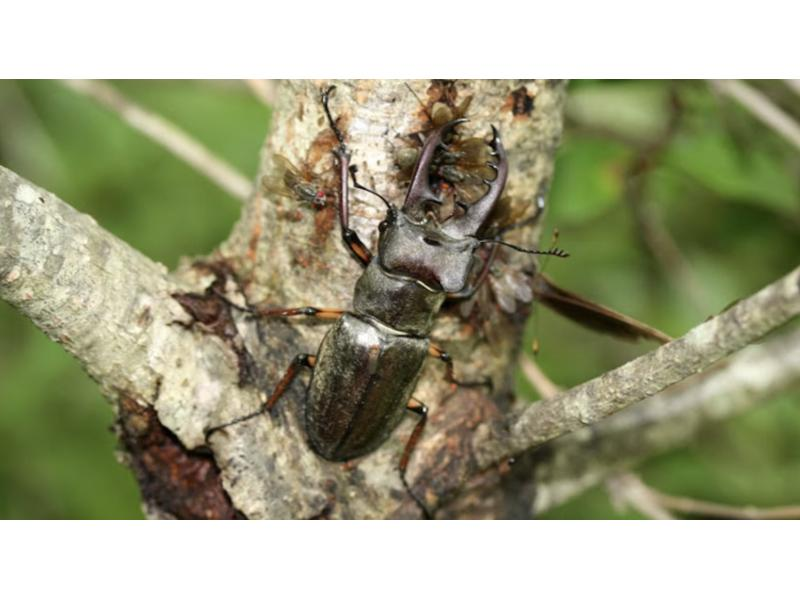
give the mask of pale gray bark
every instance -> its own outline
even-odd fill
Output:
[[[79,213],[52,194],[26,181],[7,169],[0,168],[0,296],[30,318],[48,335],[76,357],[107,394],[126,392],[145,397],[154,395],[158,376],[155,361],[180,349],[171,344],[180,341],[170,328],[158,327],[153,323],[169,321],[181,314],[166,299],[170,288],[165,267],[150,260],[104,230],[89,216]],[[184,349],[190,345],[183,340]]]
[[[78,358],[116,405],[132,400],[155,409],[161,422],[189,450],[204,447],[204,429],[255,411],[297,353],[314,352],[327,327],[304,320],[254,322],[233,311],[238,333],[258,364],[255,379],[240,385],[239,361],[227,342],[200,329],[186,330],[172,323],[190,317],[170,295],[178,291],[204,292],[214,277],[206,267],[187,263],[171,275],[51,195],[4,169],[0,177],[0,294]],[[414,395],[431,407],[430,423],[408,470],[415,489],[441,516],[502,517],[530,511],[536,492],[521,469],[501,480],[505,466],[482,468],[509,450],[506,444],[490,455],[474,439],[498,438],[523,317],[508,316],[493,305],[483,327],[465,324],[457,309],[445,310],[433,334],[456,359],[456,372],[480,372],[495,380],[495,393],[463,388],[443,405],[448,389],[441,364],[429,363]],[[414,421],[409,418],[380,450],[347,466],[323,461],[307,447],[302,426],[302,375],[272,417],[257,417],[212,435],[210,445],[232,505],[247,517],[372,517],[419,516],[420,512],[401,485],[395,466]],[[247,204],[229,239],[207,261],[222,261],[236,272],[240,286],[229,280],[226,292],[231,301],[266,301],[277,306],[348,307],[360,268],[342,245],[334,210],[317,211],[262,184]],[[510,174],[504,199],[519,218],[536,213],[536,199],[547,191],[561,128],[564,84],[541,81],[464,81],[454,88],[459,101],[472,94],[467,133],[484,134],[491,123],[499,126],[509,155]],[[332,103],[364,182],[399,202],[404,192],[394,162],[398,151],[415,145],[411,135],[428,125],[417,100],[400,81],[340,82]],[[279,84],[271,137],[265,142],[259,178],[278,175],[277,153],[309,171],[326,190],[335,189],[337,181],[331,152],[334,140],[324,120],[318,97],[324,82],[298,81]],[[631,378],[615,375],[594,384],[610,397],[599,410],[585,406],[590,395],[568,392],[563,422],[549,428],[565,431],[590,423],[691,373],[708,361],[691,350],[695,345],[682,339],[668,346],[669,359],[652,362],[653,371]],[[354,194],[351,223],[372,247],[383,211],[376,197]],[[716,358],[755,339],[749,308],[760,307],[744,301],[728,324],[737,341],[724,343]],[[513,114],[512,92],[524,86],[534,102],[530,114]],[[533,433],[536,423],[517,426],[520,449],[554,435]],[[510,241],[534,243],[539,231],[528,227],[513,232]],[[410,82],[423,101],[439,92],[432,82]],[[542,487],[560,480],[556,466],[546,478],[542,459],[535,475]],[[528,256],[509,254],[502,267],[514,270],[530,263]],[[145,493],[149,513],[175,515]],[[779,323],[779,318],[761,319],[761,334]],[[691,337],[702,342],[715,324]],[[617,462],[630,457],[630,450],[612,454]],[[537,508],[557,503],[536,498]],[[125,407],[122,416],[135,419]]]

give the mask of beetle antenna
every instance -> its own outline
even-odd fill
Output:
[[[554,228],[552,233],[551,242],[551,248],[555,247],[558,241],[559,235],[559,228]],[[540,270],[543,274],[547,266],[547,260],[543,260],[542,264],[540,266]]]
[[[376,191],[360,184],[358,182],[356,178],[357,166],[352,164],[349,169],[353,184],[355,188],[368,192],[376,196],[381,199],[386,206],[388,210],[393,212],[395,209],[393,205],[384,197]]]
[[[332,92],[336,90],[336,85],[332,85],[321,92],[321,99],[325,113],[331,128],[335,134],[339,142],[340,150],[345,151],[345,143],[343,134],[336,124],[335,120],[332,115],[329,108],[329,98]]]
[[[570,254],[564,250],[554,247],[547,250],[543,250],[524,248],[499,239],[480,239],[478,243],[485,244],[498,244],[515,250],[523,253],[541,255],[548,255],[563,258],[569,257]]]

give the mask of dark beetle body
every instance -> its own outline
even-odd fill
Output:
[[[338,160],[340,184],[338,210],[343,241],[366,268],[355,286],[352,312],[314,307],[287,308],[246,308],[261,317],[314,316],[338,319],[321,343],[316,356],[302,353],[296,357],[260,411],[207,430],[205,435],[265,412],[271,412],[302,366],[314,368],[305,402],[305,427],[311,448],[320,456],[330,461],[347,461],[371,452],[387,440],[407,410],[420,416],[399,461],[400,479],[426,515],[430,515],[425,505],[412,491],[404,475],[410,456],[426,424],[427,407],[411,396],[425,360],[429,356],[442,360],[446,366],[446,378],[451,384],[482,385],[487,382],[464,383],[455,381],[450,355],[429,341],[435,317],[446,299],[469,297],[487,276],[494,249],[473,285],[469,283],[476,260],[475,251],[482,242],[504,243],[496,239],[486,240],[476,237],[504,189],[508,168],[505,152],[496,129],[489,144],[494,161],[486,162],[497,174],[492,180],[484,180],[488,192],[470,205],[457,202],[460,211],[441,221],[429,204],[442,204],[429,183],[434,155],[462,119],[452,121],[432,131],[422,146],[402,208],[398,209],[379,194],[358,184],[342,134],[327,107],[330,89],[322,93],[323,106],[340,145],[333,151]],[[373,255],[349,226],[349,177],[356,188],[378,195],[388,208],[381,226],[377,254]]]
[[[428,168],[435,152],[448,132],[463,120],[450,122],[434,131],[424,143],[402,211],[387,203],[387,216],[381,224],[377,256],[373,257],[347,225],[349,156],[342,142],[336,153],[341,167],[340,216],[345,240],[367,267],[356,284],[352,312],[345,313],[325,336],[318,351],[307,396],[305,422],[310,443],[315,452],[328,460],[346,461],[370,452],[385,442],[402,419],[430,348],[429,336],[436,315],[447,297],[465,290],[475,261],[474,253],[480,242],[475,235],[502,191],[507,173],[505,155],[496,130],[491,145],[499,163],[490,165],[498,172],[495,181],[486,181],[490,191],[462,215],[440,222],[425,204],[442,202],[430,189]],[[444,353],[434,353],[437,357],[450,359]]]
[[[344,461],[358,457],[372,451],[384,442],[403,417],[407,403],[428,352],[428,339],[404,335],[349,312],[343,316],[326,335],[320,347],[315,370],[308,390],[305,418],[306,428],[311,446],[320,456],[333,461]]]

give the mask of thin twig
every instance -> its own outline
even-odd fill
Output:
[[[91,98],[116,114],[132,127],[169,151],[228,193],[242,201],[246,201],[252,192],[253,185],[247,178],[228,163],[217,156],[212,151],[171,122],[133,102],[107,83],[90,80],[67,80],[62,83],[77,93]]]
[[[265,105],[270,107],[274,106],[276,98],[276,91],[274,81],[261,79],[247,79],[245,83],[253,95]]]
[[[683,336],[653,351],[572,389],[549,401],[540,401],[526,408],[510,426],[510,434],[503,438],[476,438],[475,448],[480,466],[486,467],[567,433],[597,422],[710,366],[720,359],[752,343],[800,313],[800,266],[787,275],[750,297],[738,302],[728,310],[696,327]]]
[[[712,80],[710,83],[714,89],[732,98],[749,111],[757,118],[791,143],[800,150],[800,124],[774,104],[766,95],[752,87],[738,80]]]
[[[558,395],[563,389],[557,385],[541,370],[536,362],[523,353],[519,358],[519,364],[524,375],[534,388],[542,399],[547,400],[551,399]]]
[[[684,497],[667,495],[651,489],[651,494],[661,505],[670,510],[690,514],[703,515],[712,517],[736,519],[800,519],[800,506],[792,505],[766,508],[760,508],[751,506],[739,507],[715,503]]]
[[[748,506],[743,507],[727,505],[686,497],[667,494],[648,486],[639,477],[629,473],[617,475],[610,481],[609,488],[618,500],[634,508],[649,517],[658,519],[672,518],[668,512],[673,511],[690,515],[696,515],[714,518],[735,519],[800,519],[800,505],[791,505],[767,508]]]

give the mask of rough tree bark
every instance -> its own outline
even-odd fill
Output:
[[[308,449],[301,424],[305,375],[292,386],[273,417],[256,417],[216,432],[206,444],[204,430],[257,410],[296,354],[315,351],[328,326],[301,319],[253,321],[220,299],[220,292],[236,303],[348,308],[360,268],[341,243],[333,202],[314,208],[291,193],[275,192],[288,159],[304,181],[333,199],[338,180],[331,153],[335,140],[323,117],[318,95],[324,81],[297,81],[279,85],[271,134],[264,146],[256,189],[230,236],[211,257],[185,262],[174,274],[147,259],[53,196],[6,170],[0,170],[0,296],[16,306],[80,360],[118,410],[120,439],[142,488],[146,512],[155,517],[342,518],[419,517],[420,510],[401,485],[396,466],[413,421],[410,417],[377,452],[345,465],[322,461]],[[416,492],[441,517],[512,517],[557,504],[570,475],[572,493],[637,453],[616,428],[608,432],[608,461],[593,459],[578,432],[547,444],[548,450],[573,456],[565,463],[549,452],[530,453],[530,447],[605,417],[688,376],[796,315],[800,309],[797,269],[767,294],[773,301],[750,304],[687,339],[679,339],[623,377],[612,373],[553,400],[559,403],[521,411],[511,404],[510,375],[529,304],[508,297],[508,280],[531,268],[530,256],[502,254],[490,285],[503,308],[487,294],[467,318],[462,305],[445,308],[432,335],[455,357],[457,374],[491,376],[495,390],[460,388],[452,397],[440,363],[428,363],[414,394],[430,406],[429,425],[413,457],[408,476]],[[333,104],[364,182],[399,202],[404,189],[396,162],[403,151],[419,146],[418,132],[430,130],[428,113],[446,106],[455,111],[470,96],[468,134],[483,135],[491,124],[499,125],[509,155],[510,171],[502,212],[517,222],[536,214],[548,187],[560,131],[565,88],[562,82],[518,81],[410,82],[419,99],[398,81],[340,82]],[[370,246],[384,212],[377,198],[355,192],[350,221]],[[513,231],[509,240],[535,245],[539,230],[525,225]],[[737,334],[719,350],[700,344],[731,329]],[[529,451],[510,471],[504,457]],[[645,367],[654,368],[648,384],[639,384]],[[535,428],[536,413],[544,414],[545,430]],[[596,475],[577,470],[580,458]],[[598,408],[590,407],[594,394],[604,397]],[[791,369],[789,383],[800,375]]]

